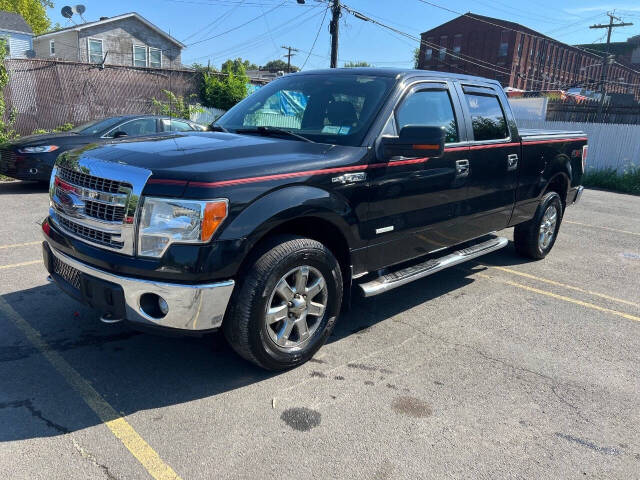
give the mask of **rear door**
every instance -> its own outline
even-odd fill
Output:
[[[458,221],[461,205],[466,195],[466,182],[467,148],[461,107],[453,83],[441,81],[423,81],[409,87],[396,106],[383,134],[396,135],[405,125],[442,126],[447,132],[445,152],[441,158],[408,159],[403,157],[374,160],[376,168],[370,168],[370,210],[366,229],[369,239],[369,256],[370,270],[405,261],[460,242],[452,226]]]
[[[469,239],[506,227],[511,216],[516,194],[518,168],[521,147],[515,126],[510,124],[507,114],[509,110],[502,104],[502,97],[495,86],[491,84],[480,84],[462,83],[459,87],[470,144],[469,159],[469,175],[467,181],[467,196],[462,209],[463,224]]]

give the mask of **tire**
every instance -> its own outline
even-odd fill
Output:
[[[549,192],[544,195],[533,219],[529,221],[516,226],[514,232],[514,242],[516,251],[522,256],[533,259],[544,259],[554,246],[556,240],[562,219],[563,211],[563,206],[559,195],[555,192]]]
[[[234,291],[227,317],[223,324],[224,335],[231,346],[241,357],[265,369],[272,370],[282,370],[299,366],[311,358],[330,336],[340,310],[343,293],[342,273],[336,258],[322,243],[308,238],[293,236],[279,236],[272,239],[260,249],[244,271],[244,277]]]

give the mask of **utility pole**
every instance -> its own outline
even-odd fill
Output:
[[[342,6],[339,0],[332,0],[332,6],[331,4],[332,14],[332,19],[330,23],[331,45],[331,68],[337,68],[338,58],[339,34],[339,21],[341,14],[341,10]]]
[[[600,24],[593,25],[588,28],[593,29],[601,29],[605,28],[608,30],[607,35],[607,40],[605,50],[605,56],[604,58],[601,72],[600,85],[601,98],[598,110],[598,120],[602,119],[604,105],[606,93],[606,85],[605,87],[608,71],[608,67],[610,63],[609,48],[611,38],[612,30],[618,27],[632,26],[634,23],[623,22],[621,18],[617,17],[611,12],[607,12],[607,16],[609,16],[609,24],[604,25]],[[614,24],[614,19],[621,23]]]
[[[337,68],[338,59],[339,33],[339,20],[341,16],[341,11],[343,6],[339,0],[329,0],[330,7],[332,11],[332,18],[328,28],[331,35],[331,61],[330,68]],[[297,0],[298,4],[304,5],[307,2],[304,0]]]
[[[290,46],[282,46],[283,49],[288,50],[288,53],[283,56],[288,58],[287,59],[287,73],[291,73],[291,57],[296,55],[295,54],[291,52],[298,52],[299,50],[294,48]]]

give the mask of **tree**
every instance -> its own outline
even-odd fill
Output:
[[[4,64],[4,61],[7,54],[6,41],[5,39],[0,39],[0,145],[17,137],[16,133],[13,129],[16,114],[14,110],[7,113],[4,98],[4,89],[7,85],[9,81],[9,74]]]
[[[200,113],[204,110],[198,106],[190,105],[183,96],[179,96],[168,90],[162,89],[167,99],[166,101],[158,100],[156,98],[152,98],[152,107],[155,114],[187,119],[189,120],[192,113]],[[192,94],[187,98],[193,98],[197,97],[197,94]]]
[[[204,106],[228,110],[247,96],[249,79],[243,64],[237,64],[232,61],[223,63],[222,73],[214,72],[204,68],[201,72],[202,78],[200,92],[201,99]]]
[[[343,66],[345,68],[370,67],[373,67],[373,65],[365,61],[358,61],[354,62],[348,61],[350,62],[345,62]]]
[[[414,49],[413,54],[414,64],[414,68],[417,69],[419,68],[420,54],[420,48],[418,47]]]
[[[46,11],[47,8],[54,8],[53,0],[0,0],[0,10],[16,13],[21,15],[33,30],[34,34],[38,35],[44,33],[49,30],[51,23]]]
[[[222,70],[231,69],[235,74],[239,73],[239,67],[242,66],[246,72],[248,70],[258,70],[260,67],[253,63],[248,60],[244,60],[241,58],[237,58],[234,60],[228,60],[222,64]]]
[[[267,62],[264,66],[260,67],[260,70],[267,71],[274,73],[281,71],[287,72],[288,66],[287,62],[279,59]],[[299,67],[292,65],[290,67],[291,72],[295,72],[299,71]]]

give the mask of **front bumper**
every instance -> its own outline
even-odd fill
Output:
[[[63,291],[80,301],[100,311],[104,321],[111,322],[126,320],[144,326],[194,332],[211,331],[220,328],[234,287],[234,281],[230,280],[208,284],[190,285],[169,283],[119,276],[82,263],[52,247],[45,241],[43,245],[43,254],[45,265],[51,277]],[[165,315],[158,307],[157,297],[164,299],[168,308]]]

